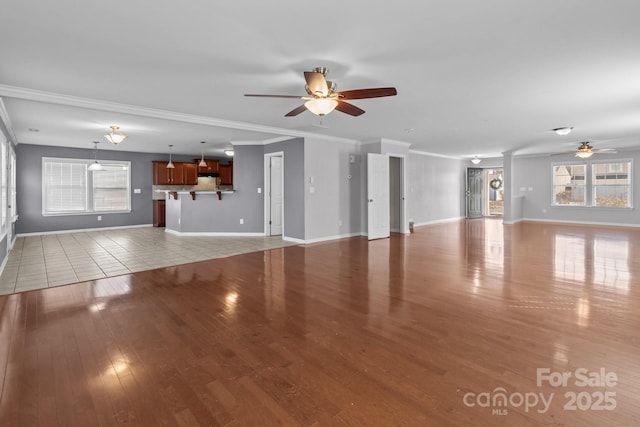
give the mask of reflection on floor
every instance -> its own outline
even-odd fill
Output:
[[[18,237],[0,277],[0,295],[50,287],[164,267],[286,246],[295,244],[281,240],[281,236],[269,237],[210,237],[178,236],[165,232],[164,228],[141,227],[111,230]]]

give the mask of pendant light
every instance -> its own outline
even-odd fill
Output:
[[[104,169],[101,164],[98,163],[97,158],[97,147],[99,143],[99,141],[93,141],[94,145],[94,161],[88,168],[89,171],[100,171],[104,170]]]
[[[174,164],[172,162],[172,154],[171,150],[173,146],[174,145],[169,145],[169,162],[166,167],[167,169],[171,169],[175,168]]]
[[[205,142],[203,141],[201,141],[202,147],[201,156],[201,160],[198,165],[200,167],[207,167],[207,163],[204,160],[204,146]]]

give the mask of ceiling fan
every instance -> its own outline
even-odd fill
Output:
[[[560,153],[554,154],[556,155],[573,154],[577,157],[582,158],[588,158],[597,153],[602,154],[613,154],[618,153],[616,149],[609,148],[599,149],[594,149],[590,143],[585,141],[580,143],[579,147],[574,151]]]
[[[304,75],[306,82],[306,88],[307,96],[283,95],[247,94],[244,96],[259,97],[290,98],[306,100],[304,104],[287,113],[285,117],[295,116],[307,110],[322,117],[335,109],[341,112],[354,116],[358,116],[366,112],[355,105],[344,101],[349,100],[393,96],[397,94],[397,90],[393,87],[373,88],[352,90],[337,92],[337,86],[335,82],[327,81],[326,76],[329,70],[325,67],[318,67],[311,71],[305,71]]]

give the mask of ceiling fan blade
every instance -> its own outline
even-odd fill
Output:
[[[303,96],[299,96],[281,95],[258,94],[246,94],[243,96],[254,97],[261,97],[280,98],[303,99],[307,97]]]
[[[616,154],[617,152],[617,150],[613,148],[604,148],[602,149],[596,149],[592,150],[596,153],[611,154]]]
[[[339,92],[339,98],[345,100],[360,99],[373,98],[380,97],[393,96],[397,95],[397,90],[393,87],[386,87],[382,88],[376,88],[362,89],[343,91]]]
[[[323,74],[318,72],[313,72],[305,71],[304,74],[305,79],[311,95],[326,97],[329,91],[327,83],[325,78]]]
[[[287,117],[295,116],[307,110],[307,109],[304,104],[300,106],[289,112],[284,116]]]
[[[358,116],[364,113],[365,113],[365,111],[354,105],[343,101],[338,100],[338,105],[334,108],[337,110],[350,115],[354,116]]]

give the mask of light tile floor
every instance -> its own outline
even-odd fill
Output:
[[[0,295],[50,287],[164,267],[293,245],[296,243],[283,241],[280,236],[270,237],[235,237],[179,236],[165,232],[165,228],[141,227],[123,229],[18,237],[0,277]]]

